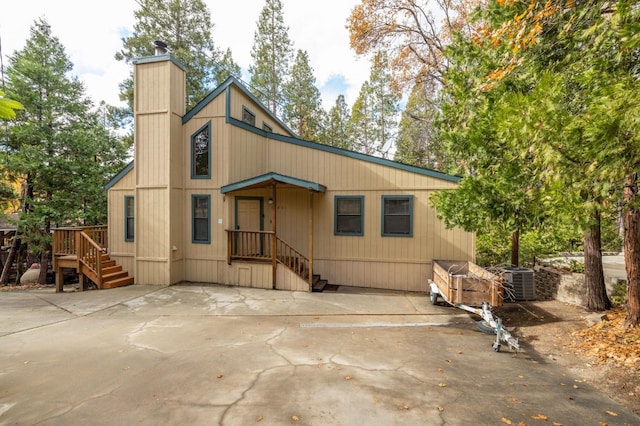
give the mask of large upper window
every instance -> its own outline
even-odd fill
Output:
[[[364,233],[364,196],[335,196],[335,206],[334,231],[335,235],[341,235],[362,236]]]
[[[250,111],[250,110],[243,106],[242,115],[242,121],[253,126],[255,126],[256,120],[256,118],[255,114]]]
[[[191,136],[191,151],[192,163],[191,178],[211,178],[211,126],[209,122]]]
[[[210,195],[192,195],[192,243],[210,243]]]
[[[403,195],[393,196],[382,196],[382,236],[402,236],[411,237],[413,233],[412,223],[413,209],[413,197]]]
[[[125,212],[125,221],[124,225],[125,233],[125,241],[130,242],[134,241],[134,196],[124,196]]]

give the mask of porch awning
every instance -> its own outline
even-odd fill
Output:
[[[311,190],[317,192],[326,192],[326,186],[317,183],[275,173],[271,172],[266,174],[251,178],[227,185],[223,186],[220,190],[223,195],[233,191],[268,187],[275,183],[283,184]]]

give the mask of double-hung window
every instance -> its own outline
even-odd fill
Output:
[[[134,206],[134,196],[125,196],[124,199],[125,221],[124,225],[125,241],[128,242],[134,242],[134,219],[135,215]]]
[[[211,178],[211,122],[209,122],[191,136],[191,177],[196,179]]]
[[[334,235],[361,236],[364,234],[364,196],[335,196],[335,201],[334,210],[335,214],[334,219]]]
[[[411,237],[413,234],[413,196],[403,195],[384,195],[382,198],[382,236],[392,236]]]
[[[211,230],[210,219],[211,210],[210,203],[210,195],[192,195],[192,242],[206,244],[210,243],[211,238],[210,235]]]

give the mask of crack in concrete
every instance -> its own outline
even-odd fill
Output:
[[[133,340],[136,335],[143,332],[149,324],[149,322],[145,322],[137,328],[131,332],[127,333],[127,338],[126,340],[127,344],[135,348],[153,351],[154,352],[165,355],[166,353],[154,347],[134,342]]]
[[[296,365],[290,365],[286,366],[276,366],[265,369],[261,371],[257,374],[255,378],[242,392],[239,398],[227,405],[226,409],[223,412],[220,419],[220,425],[223,425],[226,417],[231,409],[243,400],[246,396],[246,394],[254,388],[260,379],[262,375],[273,370],[284,368],[296,368]]]

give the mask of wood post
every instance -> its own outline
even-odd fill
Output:
[[[309,190],[309,204],[308,223],[309,231],[308,229],[309,235],[309,291],[312,292],[313,278],[313,257],[314,259],[313,252],[313,195],[314,195],[313,191]]]
[[[272,284],[273,290],[277,288],[276,282],[277,272],[277,232],[277,207],[276,188],[276,184],[274,181],[272,184],[272,228],[273,234],[271,238],[271,246],[272,268]]]

